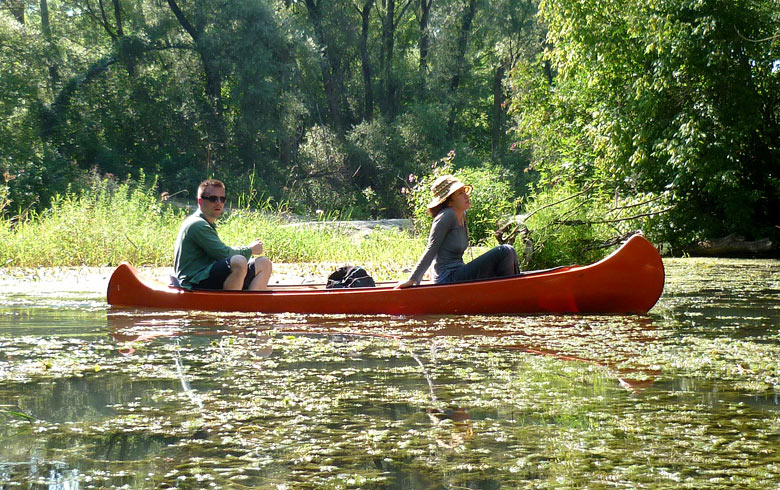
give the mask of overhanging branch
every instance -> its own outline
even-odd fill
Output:
[[[674,205],[661,210],[644,213],[622,218],[599,220],[594,220],[590,221],[586,220],[559,220],[553,221],[553,223],[563,225],[573,225],[577,226],[584,225],[607,224],[611,224],[628,221],[651,216],[668,212],[674,209],[677,205]]]

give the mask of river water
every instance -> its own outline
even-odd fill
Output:
[[[104,301],[108,271],[4,271],[0,280],[0,489],[173,488],[385,488],[389,489],[612,488],[778,489],[780,481],[780,260],[668,259],[665,293],[648,316],[437,316],[421,317],[230,314],[109,309]]]

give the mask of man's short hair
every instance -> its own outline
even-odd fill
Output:
[[[206,179],[199,184],[197,194],[197,198],[201,198],[205,188],[213,186],[213,187],[217,187],[225,189],[224,183],[219,180],[215,179]]]

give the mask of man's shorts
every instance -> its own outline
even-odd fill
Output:
[[[230,261],[230,257],[214,262],[210,271],[209,277],[198,283],[192,285],[193,289],[222,290],[225,281],[231,272]],[[248,268],[246,277],[245,277],[242,289],[246,290],[256,275],[255,263],[255,259],[253,258],[248,261]]]

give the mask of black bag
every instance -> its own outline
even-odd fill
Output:
[[[362,267],[356,266],[341,266],[327,278],[326,289],[350,288],[369,287],[375,287],[375,283],[373,279]]]

